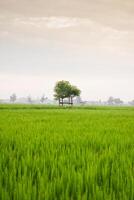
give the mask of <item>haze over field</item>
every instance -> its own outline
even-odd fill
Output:
[[[15,92],[19,96],[26,96],[30,94],[33,96],[39,96],[45,93],[48,97],[52,98],[53,94],[53,88],[56,81],[62,79],[68,80],[79,87],[82,91],[82,97],[86,99],[107,99],[110,95],[129,100],[134,99],[133,93],[134,83],[134,60],[133,56],[134,48],[134,0],[128,0],[56,0],[28,0],[0,0],[0,98],[7,98],[11,93]]]

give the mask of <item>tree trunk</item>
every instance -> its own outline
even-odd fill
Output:
[[[73,105],[73,97],[71,97],[71,105]]]

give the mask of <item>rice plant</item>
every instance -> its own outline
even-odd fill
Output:
[[[0,200],[102,200],[134,200],[134,108],[98,107],[74,108],[66,108],[35,106],[16,106],[4,105],[0,107]]]

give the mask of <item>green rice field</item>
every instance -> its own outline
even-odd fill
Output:
[[[0,105],[0,200],[134,200],[134,108],[130,107],[86,107],[60,108],[55,106],[13,105]]]

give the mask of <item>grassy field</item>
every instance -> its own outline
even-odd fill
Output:
[[[105,107],[65,108],[37,106],[13,105],[1,105],[0,108],[0,200],[134,200],[134,108],[121,107]]]

